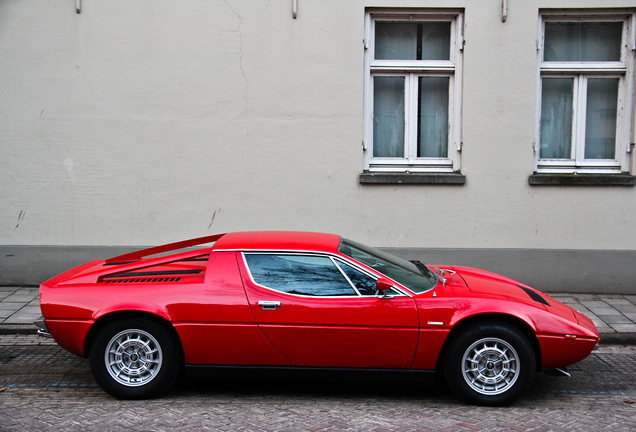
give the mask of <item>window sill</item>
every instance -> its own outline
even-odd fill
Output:
[[[459,173],[395,173],[368,172],[362,172],[359,179],[361,184],[436,184],[463,185],[466,181],[466,176]]]
[[[636,177],[626,173],[620,174],[539,174],[535,173],[529,177],[529,185],[548,186],[632,186],[636,185]]]

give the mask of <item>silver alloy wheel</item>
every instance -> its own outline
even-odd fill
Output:
[[[114,336],[107,345],[104,356],[106,368],[111,377],[120,384],[129,387],[137,387],[146,384],[155,378],[161,369],[163,357],[160,345],[152,335],[142,330],[136,329],[127,329]]]
[[[510,389],[518,379],[520,371],[520,358],[514,348],[504,340],[496,338],[484,338],[473,343],[464,353],[461,365],[463,378],[471,389],[481,394],[492,396],[501,394]]]

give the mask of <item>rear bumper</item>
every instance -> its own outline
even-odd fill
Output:
[[[47,319],[46,324],[54,340],[64,349],[80,357],[87,357],[85,346],[86,337],[90,328],[94,322],[93,320],[71,320]]]

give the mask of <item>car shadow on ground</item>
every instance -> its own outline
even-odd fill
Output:
[[[190,376],[181,378],[170,391],[168,395],[189,394],[209,395],[218,394],[241,396],[263,395],[293,398],[324,397],[401,399],[423,399],[438,398],[448,400],[456,399],[450,389],[443,380],[433,374],[402,374],[362,372],[304,371],[283,372],[271,371],[238,371],[225,371],[209,376],[194,378]]]

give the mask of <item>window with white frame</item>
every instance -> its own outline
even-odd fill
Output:
[[[634,35],[633,13],[601,10],[567,13],[563,11],[545,12],[541,13],[538,49],[539,77],[537,110],[538,116],[535,143],[535,171],[539,173],[603,173],[608,174],[629,172],[633,95]]]
[[[450,173],[459,171],[461,144],[460,135],[462,51],[463,45],[461,12],[444,10],[431,11],[419,10],[398,11],[387,9],[369,9],[366,14],[365,42],[364,155],[364,170],[370,172],[393,172],[402,173],[413,172]]]

